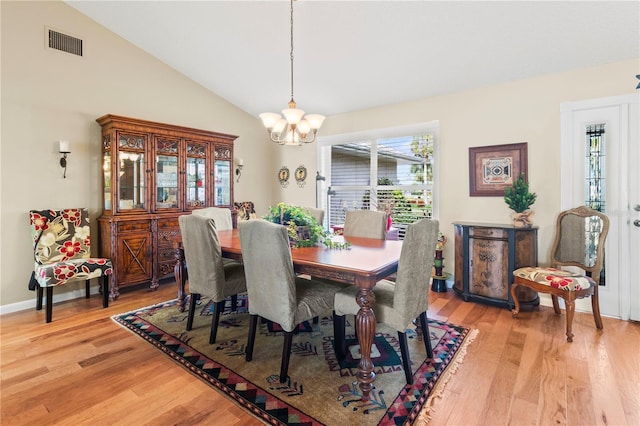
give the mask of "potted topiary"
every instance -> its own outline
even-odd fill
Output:
[[[330,248],[347,248],[351,245],[347,242],[343,243],[333,241],[330,236],[324,229],[320,223],[303,207],[291,205],[284,203],[280,203],[275,206],[271,206],[268,213],[263,218],[268,221],[287,226],[290,243],[292,247],[309,247],[314,246],[320,242]]]
[[[505,189],[504,200],[510,209],[514,210],[513,221],[515,227],[532,227],[532,217],[534,213],[530,208],[532,204],[536,201],[537,193],[531,193],[527,182],[526,182],[524,173],[521,173],[512,186]]]

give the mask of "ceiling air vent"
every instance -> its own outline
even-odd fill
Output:
[[[83,57],[83,40],[54,30],[47,27],[48,37],[48,47],[54,49],[58,50],[79,56]]]

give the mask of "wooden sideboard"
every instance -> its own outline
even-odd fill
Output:
[[[453,288],[456,293],[462,296],[465,301],[475,301],[513,308],[514,304],[509,290],[513,282],[513,271],[523,266],[537,266],[537,227],[525,228],[518,228],[511,225],[507,225],[480,223],[461,223],[454,223],[455,237],[455,271]],[[519,286],[518,291],[519,302],[524,305],[538,305],[540,300],[536,291]]]
[[[182,241],[177,217],[203,207],[227,207],[233,211],[233,146],[236,136],[119,116],[106,115],[95,120],[102,126],[102,149],[103,215],[98,219],[100,235],[99,248],[101,257],[111,258],[115,273],[111,276],[110,299],[117,299],[121,287],[149,282],[151,290],[157,288],[159,280],[173,276],[176,262],[175,244]]]

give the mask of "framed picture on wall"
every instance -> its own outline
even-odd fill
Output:
[[[527,172],[527,142],[520,143],[488,146],[469,148],[469,180],[470,196],[504,196],[504,192],[505,188],[511,186],[521,173],[525,173],[525,181],[528,177]]]

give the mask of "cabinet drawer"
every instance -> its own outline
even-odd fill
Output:
[[[158,229],[161,230],[168,228],[178,228],[179,230],[179,224],[178,217],[174,217],[176,218],[165,218],[158,220]]]
[[[469,230],[469,237],[476,237],[499,238],[507,238],[508,234],[508,231],[504,229],[494,228],[475,227],[471,227]]]
[[[118,230],[121,232],[132,231],[136,231],[141,230],[150,231],[151,222],[147,220],[143,221],[126,221],[118,222]]]
[[[169,246],[165,246],[163,247],[158,247],[158,262],[163,263],[170,263],[175,266],[178,258],[177,255],[177,249]]]
[[[172,247],[173,243],[182,241],[181,240],[180,228],[164,228],[158,230],[158,246],[167,246]]]
[[[176,262],[172,261],[173,262],[160,262],[158,265],[158,277],[161,278],[165,278],[170,275],[173,275]]]

